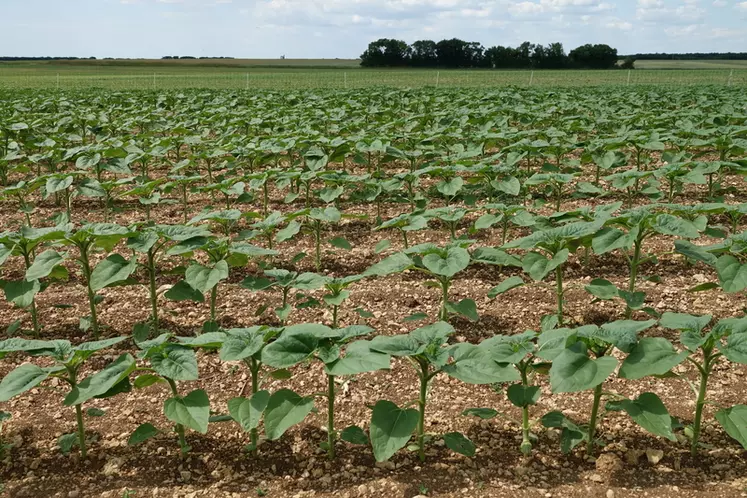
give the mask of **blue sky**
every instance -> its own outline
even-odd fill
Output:
[[[495,45],[519,45],[523,40],[538,43],[563,42],[567,51],[584,43],[608,43],[622,52],[747,51],[747,1],[737,0],[0,0],[0,55],[128,57],[158,58],[164,55],[223,56],[253,58],[276,58],[283,54],[290,58],[351,58],[359,56],[370,41],[382,37],[400,38],[410,42],[420,39],[460,38],[480,42],[487,47]]]

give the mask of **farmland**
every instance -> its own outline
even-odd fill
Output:
[[[356,60],[248,60],[244,59],[212,60],[188,60],[99,60],[0,62],[0,89],[111,90],[168,90],[196,88],[244,90],[249,89],[282,90],[370,88],[381,86],[405,88],[430,87],[470,87],[535,86],[547,88],[589,86],[640,86],[657,85],[678,86],[713,85],[743,87],[747,84],[747,67],[740,61],[639,61],[635,71],[553,70],[448,70],[414,69],[363,69]]]
[[[10,496],[638,496],[742,496],[747,488],[747,320],[744,316],[747,134],[743,73],[718,71],[633,71],[671,80],[621,83],[628,73],[573,71],[574,85],[551,85],[563,72],[537,73],[532,87],[505,80],[523,72],[440,72],[439,88],[421,81],[426,71],[275,70],[264,74],[299,77],[288,92],[206,84],[190,90],[164,82],[158,91],[131,90],[110,74],[97,80],[111,90],[55,88],[57,68],[24,90],[20,68],[0,75],[1,285],[0,323],[7,332],[0,342],[1,480]],[[346,74],[348,86],[304,83],[298,75],[323,77]],[[382,87],[355,79],[367,75],[393,75],[406,83]]]

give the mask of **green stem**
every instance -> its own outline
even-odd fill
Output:
[[[218,286],[217,284],[212,288],[211,292],[210,301],[210,313],[211,321],[215,322],[216,320],[216,312],[217,290]]]
[[[81,248],[81,262],[84,276],[86,283],[88,297],[91,316],[91,328],[94,339],[98,340],[99,334],[99,327],[97,317],[95,298],[96,296],[91,286],[91,271],[87,248]]]
[[[425,452],[424,447],[425,433],[424,429],[425,411],[427,396],[427,390],[429,378],[428,371],[428,367],[421,364],[420,383],[420,390],[418,402],[419,410],[419,417],[417,427],[417,434],[418,454],[421,462],[425,462]]]
[[[563,324],[563,306],[564,302],[563,281],[563,269],[561,264],[555,269],[556,275],[556,288],[557,310],[558,323],[561,327]]]
[[[594,447],[594,439],[595,437],[597,420],[600,403],[602,395],[602,382],[594,388],[594,394],[593,403],[588,433],[587,455],[591,457]]]
[[[693,434],[691,444],[691,455],[696,456],[698,451],[699,437],[700,437],[702,416],[704,407],[706,402],[707,384],[710,372],[709,355],[706,354],[706,357],[703,370],[701,372],[701,380],[696,403],[695,419],[693,425]]]
[[[328,403],[327,410],[327,441],[328,449],[327,447],[328,458],[331,460],[335,458],[335,448],[336,434],[334,426],[334,412],[335,390],[335,376],[331,375],[327,375],[328,383],[328,390],[327,399]]]
[[[529,408],[530,406],[526,405],[522,407],[522,442],[520,447],[523,455],[527,456],[531,455],[532,445],[530,438]],[[522,363],[520,369],[522,385],[525,387],[529,386],[527,371],[528,365]]]
[[[444,281],[441,281],[442,291],[441,307],[439,315],[439,320],[444,321],[448,321],[448,309],[447,307],[448,301],[449,281],[448,280]]]
[[[175,430],[178,434],[180,447],[181,451],[181,455],[184,456],[189,452],[189,447],[186,442],[184,425],[180,424],[175,424]],[[179,396],[175,381],[169,378],[164,377],[168,383],[170,387],[173,397],[179,397]]]
[[[30,313],[32,320],[34,334],[38,339],[41,330],[38,319],[38,315],[35,297],[32,300],[30,307]],[[31,265],[30,255],[31,254],[24,252],[23,256],[24,256],[25,265],[27,270]]]
[[[79,443],[81,454],[81,458],[85,460],[87,456],[87,452],[85,438],[85,431],[82,413],[82,405],[80,404],[75,405],[76,413],[77,429],[78,433]]]
[[[252,356],[250,366],[252,389],[252,395],[254,395],[258,392],[259,388],[258,386],[259,382],[259,369],[261,364]],[[250,433],[250,437],[253,455],[256,456],[258,453],[258,430],[256,427],[251,429]]]
[[[154,337],[158,335],[159,327],[157,297],[156,278],[155,257],[152,248],[147,252],[148,263],[149,287],[151,310],[151,330]]]
[[[634,251],[633,256],[630,261],[630,277],[628,289],[631,294],[635,291],[638,269],[640,259],[642,240],[636,240],[634,247]],[[632,310],[630,307],[626,306],[625,318],[628,319],[632,316]]]
[[[315,221],[314,233],[315,241],[315,264],[316,270],[318,273],[321,269],[321,225],[319,221]]]

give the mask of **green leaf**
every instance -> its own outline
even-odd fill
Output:
[[[615,369],[617,365],[617,359],[610,356],[605,356],[595,359],[590,359],[582,342],[578,342],[562,351],[554,360],[550,373],[551,388],[554,393],[571,392],[578,392],[591,389],[604,382]]]
[[[446,249],[445,254],[435,253],[430,253],[425,255],[422,260],[424,266],[434,274],[447,277],[452,277],[457,273],[463,270],[469,265],[470,259],[469,253],[466,249],[459,247],[450,247]]]
[[[64,455],[68,455],[74,446],[79,446],[79,437],[77,433],[71,433],[69,434],[64,434],[58,438],[58,445],[61,451]]]
[[[313,408],[314,404],[314,397],[303,397],[288,389],[283,389],[276,392],[271,395],[265,410],[264,424],[266,436],[270,440],[277,440],[291,427],[303,421]]]
[[[538,281],[542,280],[553,270],[564,263],[568,259],[569,253],[568,249],[563,249],[555,254],[552,259],[549,259],[542,254],[537,252],[530,252],[525,255],[522,261],[522,267],[525,272],[528,273],[533,280]]]
[[[195,390],[184,397],[174,397],[167,399],[164,403],[164,414],[170,421],[190,428],[202,434],[206,434],[207,432],[210,413],[209,399],[204,390]]]
[[[626,411],[633,420],[644,429],[653,434],[673,441],[677,441],[672,430],[672,419],[666,408],[660,398],[654,393],[647,392],[642,394],[634,400],[625,399],[618,401],[612,401],[607,403],[607,410],[611,410],[615,411],[622,410]]]
[[[424,320],[428,318],[428,314],[427,313],[419,312],[420,313],[415,313],[404,318],[403,320],[404,322],[417,321]]]
[[[513,276],[505,280],[497,286],[492,288],[488,293],[488,297],[492,299],[510,290],[524,285],[525,283],[522,278],[517,276]]]
[[[267,331],[260,327],[251,327],[253,328],[232,329],[228,330],[219,354],[221,361],[237,361],[246,359],[254,355],[261,350],[264,345],[264,334]]]
[[[26,363],[13,370],[4,377],[0,383],[0,402],[5,402],[16,396],[37,386],[48,377],[50,372],[33,364]]]
[[[525,407],[535,405],[539,399],[541,393],[539,386],[527,386],[520,384],[512,384],[507,391],[507,396],[511,403],[518,407]]]
[[[228,401],[228,407],[229,413],[232,419],[239,423],[243,430],[246,432],[258,427],[263,413],[268,404],[270,397],[270,392],[263,390],[255,393],[249,398],[240,397],[234,398]]]
[[[173,380],[184,381],[198,380],[198,367],[196,357],[194,352],[191,348],[170,344],[163,349],[155,352],[151,357],[151,363],[155,371],[162,376]]]
[[[715,415],[717,420],[727,433],[741,444],[743,448],[747,449],[747,405],[736,405],[730,408],[719,410]]]
[[[585,290],[597,298],[603,300],[609,300],[618,296],[618,288],[611,282],[605,279],[595,279],[590,282],[590,284],[585,286]]]
[[[345,350],[345,355],[326,365],[326,370],[328,374],[337,376],[350,375],[355,375],[361,373],[387,369],[390,369],[390,355],[370,350],[370,341],[361,340],[350,343]]]
[[[451,432],[443,435],[444,442],[449,449],[464,456],[473,457],[476,449],[474,443],[461,433],[457,432]]]
[[[399,273],[413,266],[412,260],[402,252],[396,253],[373,265],[366,270],[363,274],[367,276],[385,276],[390,274]]]
[[[496,410],[488,408],[471,408],[462,412],[462,416],[475,416],[481,419],[487,420],[497,417],[499,412]]]
[[[139,444],[157,435],[160,431],[156,427],[149,423],[144,423],[137,427],[135,431],[131,435],[128,440],[127,444],[130,446],[134,446]]]
[[[96,418],[97,417],[102,417],[107,413],[103,410],[98,408],[88,408],[86,412],[87,416]]]
[[[105,394],[126,378],[133,372],[136,367],[135,359],[129,354],[123,354],[102,370],[86,378],[70,391],[64,400],[65,406],[71,406],[81,404],[90,399]]]
[[[310,357],[316,350],[319,346],[319,338],[312,332],[302,332],[289,334],[287,330],[278,339],[264,348],[262,352],[262,361],[268,365],[277,368],[287,368],[293,366]]]
[[[133,257],[129,261],[118,254],[112,254],[97,265],[91,273],[90,284],[93,291],[96,292],[114,283],[126,280],[134,271],[137,265],[137,259]]]
[[[380,400],[375,405],[372,412],[370,428],[370,438],[375,458],[379,462],[387,460],[407,444],[418,423],[419,412],[413,408],[402,409],[390,401]]]
[[[21,308],[26,308],[31,306],[37,293],[41,290],[41,283],[37,280],[30,281],[24,280],[12,281],[6,282],[3,288],[6,298],[10,302]]]
[[[741,264],[739,260],[735,257],[730,255],[723,255],[717,259],[715,266],[719,279],[720,284],[725,292],[730,293],[739,292],[747,288],[747,264]]]
[[[328,242],[333,246],[341,249],[348,250],[352,250],[352,246],[345,238],[341,237],[337,237],[330,239]]]
[[[464,299],[456,303],[449,303],[448,306],[452,312],[459,314],[475,322],[479,320],[479,315],[478,315],[475,301],[470,299]]]
[[[450,351],[453,361],[442,368],[445,373],[463,382],[471,384],[493,384],[518,380],[519,374],[511,365],[498,363],[494,361],[488,349],[467,343],[461,343],[451,347]]]
[[[677,352],[674,347],[667,339],[660,337],[645,337],[640,340],[623,362],[619,372],[619,377],[633,380],[652,375],[664,375],[677,365],[681,363],[689,354],[687,351]]]
[[[580,443],[588,439],[588,433],[558,411],[554,411],[548,413],[542,417],[541,421],[544,426],[550,428],[562,428],[561,439],[561,451],[567,454]]]
[[[190,265],[187,269],[185,275],[185,281],[191,288],[200,292],[204,295],[213,289],[220,281],[228,278],[229,272],[228,263],[224,260],[220,260],[212,268],[197,264]]]
[[[385,239],[380,241],[379,241],[374,248],[374,250],[375,254],[379,254],[387,249],[391,246],[391,242],[389,240]]]
[[[61,254],[56,251],[49,249],[36,256],[33,263],[26,272],[25,278],[30,281],[47,277],[57,265],[59,265],[67,256],[67,254]]]
[[[198,302],[204,302],[204,295],[199,290],[193,289],[185,280],[181,280],[163,294],[168,299],[175,301],[184,301],[186,300]]]
[[[158,383],[165,382],[160,376],[151,374],[144,374],[136,377],[133,383],[134,387],[137,389],[145,388]]]
[[[357,426],[349,426],[342,430],[340,434],[340,439],[347,442],[351,444],[360,445],[366,445],[370,442],[368,436],[365,431],[361,428]]]

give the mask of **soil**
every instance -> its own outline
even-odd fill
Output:
[[[557,430],[534,426],[538,441],[530,458],[520,455],[519,412],[506,400],[505,389],[468,385],[440,374],[433,382],[426,415],[427,433],[464,432],[478,447],[474,459],[454,454],[437,441],[429,447],[425,464],[403,449],[387,463],[376,464],[369,448],[338,443],[338,459],[329,462],[318,444],[325,439],[324,405],[277,441],[263,443],[256,459],[243,451],[249,437],[234,423],[212,423],[206,436],[188,432],[192,452],[185,460],[161,410],[169,389],[160,384],[105,400],[92,400],[85,407],[106,410],[105,417],[86,417],[90,456],[83,462],[76,453],[61,455],[56,438],[75,429],[75,411],[62,405],[61,386],[46,385],[0,406],[14,417],[3,426],[3,440],[13,444],[0,469],[5,494],[16,497],[199,497],[383,497],[505,497],[742,497],[747,496],[747,463],[744,450],[724,433],[713,417],[714,405],[706,408],[703,441],[706,445],[697,458],[691,458],[687,440],[671,442],[650,436],[623,414],[610,412],[602,421],[598,432],[603,442],[595,459],[584,459],[582,444],[568,456],[560,452]],[[471,267],[455,280],[450,299],[475,299],[481,319],[476,323],[455,317],[455,340],[476,342],[496,334],[512,334],[538,328],[541,316],[555,312],[554,290],[549,282],[530,284],[490,300],[487,291],[519,270],[480,265]],[[712,269],[702,264],[692,265],[673,251],[672,237],[652,237],[644,248],[659,255],[657,262],[644,265],[637,289],[647,292],[647,304],[658,310],[729,317],[743,313],[744,297],[716,291],[687,293],[692,286],[717,279]],[[379,334],[400,334],[427,323],[403,320],[414,313],[425,312],[434,320],[439,306],[437,290],[426,287],[420,274],[407,273],[356,283],[340,315],[341,324],[367,323]],[[323,234],[325,239],[342,235],[354,245],[351,252],[324,246],[324,272],[337,277],[358,273],[403,246],[399,233],[373,231],[376,207],[340,202],[341,212],[369,214],[366,220],[346,219]],[[363,374],[345,381],[337,400],[337,428],[368,425],[371,404],[382,398],[405,404],[417,396],[417,378],[407,362],[393,361],[391,371]],[[591,256],[586,264],[580,254],[574,255],[565,270],[566,314],[571,324],[600,323],[622,318],[625,310],[620,302],[593,302],[582,287],[595,278],[607,278],[620,287],[626,285],[627,262],[620,255]],[[219,286],[219,323],[226,328],[276,323],[272,309],[280,304],[280,292],[249,292],[238,285],[244,277],[262,273],[255,262],[232,270],[230,281]],[[89,339],[78,328],[78,319],[89,310],[79,271],[70,263],[71,280],[63,285],[53,285],[37,297],[44,338],[64,338],[76,343]],[[249,374],[240,364],[221,362],[216,354],[199,352],[200,381],[182,384],[179,390],[206,389],[214,413],[227,413],[227,400],[243,393]],[[129,335],[135,323],[146,320],[150,309],[145,286],[105,288],[99,310],[104,336]],[[632,397],[649,390],[658,394],[674,416],[687,423],[693,418],[694,396],[685,381],[672,379],[629,381],[612,376],[604,390]],[[722,362],[708,387],[713,404],[729,406],[747,401],[747,367]],[[163,327],[181,335],[195,335],[209,315],[208,304],[174,302],[161,297],[159,304]],[[552,395],[544,378],[541,399],[531,413],[534,419],[553,409],[577,420],[588,419],[592,393]],[[291,380],[269,380],[266,388],[288,387],[304,395],[325,390],[325,376],[320,363],[296,367]],[[279,245],[281,267],[314,272],[312,256],[290,265],[289,261],[299,252],[314,253],[309,235]],[[73,220],[103,221],[101,202],[75,198]],[[128,435],[144,421],[164,430],[159,436],[136,447],[127,446]],[[433,222],[428,229],[410,234],[410,244],[449,241],[448,230]],[[136,203],[119,202],[112,220],[124,225],[144,218]],[[314,308],[292,311],[290,322],[331,322],[329,310]],[[151,217],[159,223],[181,223],[181,208],[177,204],[154,207]],[[0,325],[7,326],[20,317],[30,329],[30,317],[3,300],[0,304]],[[124,343],[84,366],[83,375],[104,365],[133,346]],[[42,226],[58,209],[51,200],[36,199],[35,225]],[[506,415],[487,421],[459,415],[470,407],[492,407]],[[18,227],[23,218],[14,205],[0,204],[3,227]],[[478,246],[500,246],[500,229],[477,233]],[[618,200],[612,195],[604,199],[567,199],[560,210]],[[0,365],[2,376],[29,358],[11,354]],[[300,208],[282,203],[284,194],[273,190],[271,208],[286,212]],[[209,195],[191,195],[190,210],[194,215],[210,202]],[[21,263],[16,260],[5,265],[5,279],[22,275]],[[383,238],[391,239],[392,247],[378,256],[372,249]],[[701,191],[687,190],[676,202],[697,202]],[[383,205],[384,218],[401,213],[405,206]],[[645,333],[676,338],[672,332],[655,327]],[[509,240],[527,233],[524,229],[511,228]],[[175,258],[161,262],[163,269],[181,263]],[[163,276],[158,285],[174,284],[176,277]],[[679,372],[695,377],[690,366],[680,365]],[[368,310],[374,317],[363,319],[355,309]],[[237,206],[242,210],[259,209],[257,204]],[[728,178],[731,185],[742,185],[742,178]],[[657,275],[661,283],[642,279]],[[257,310],[265,305],[270,307],[257,317]],[[466,233],[466,219],[457,233]],[[244,220],[235,231],[247,228]]]

